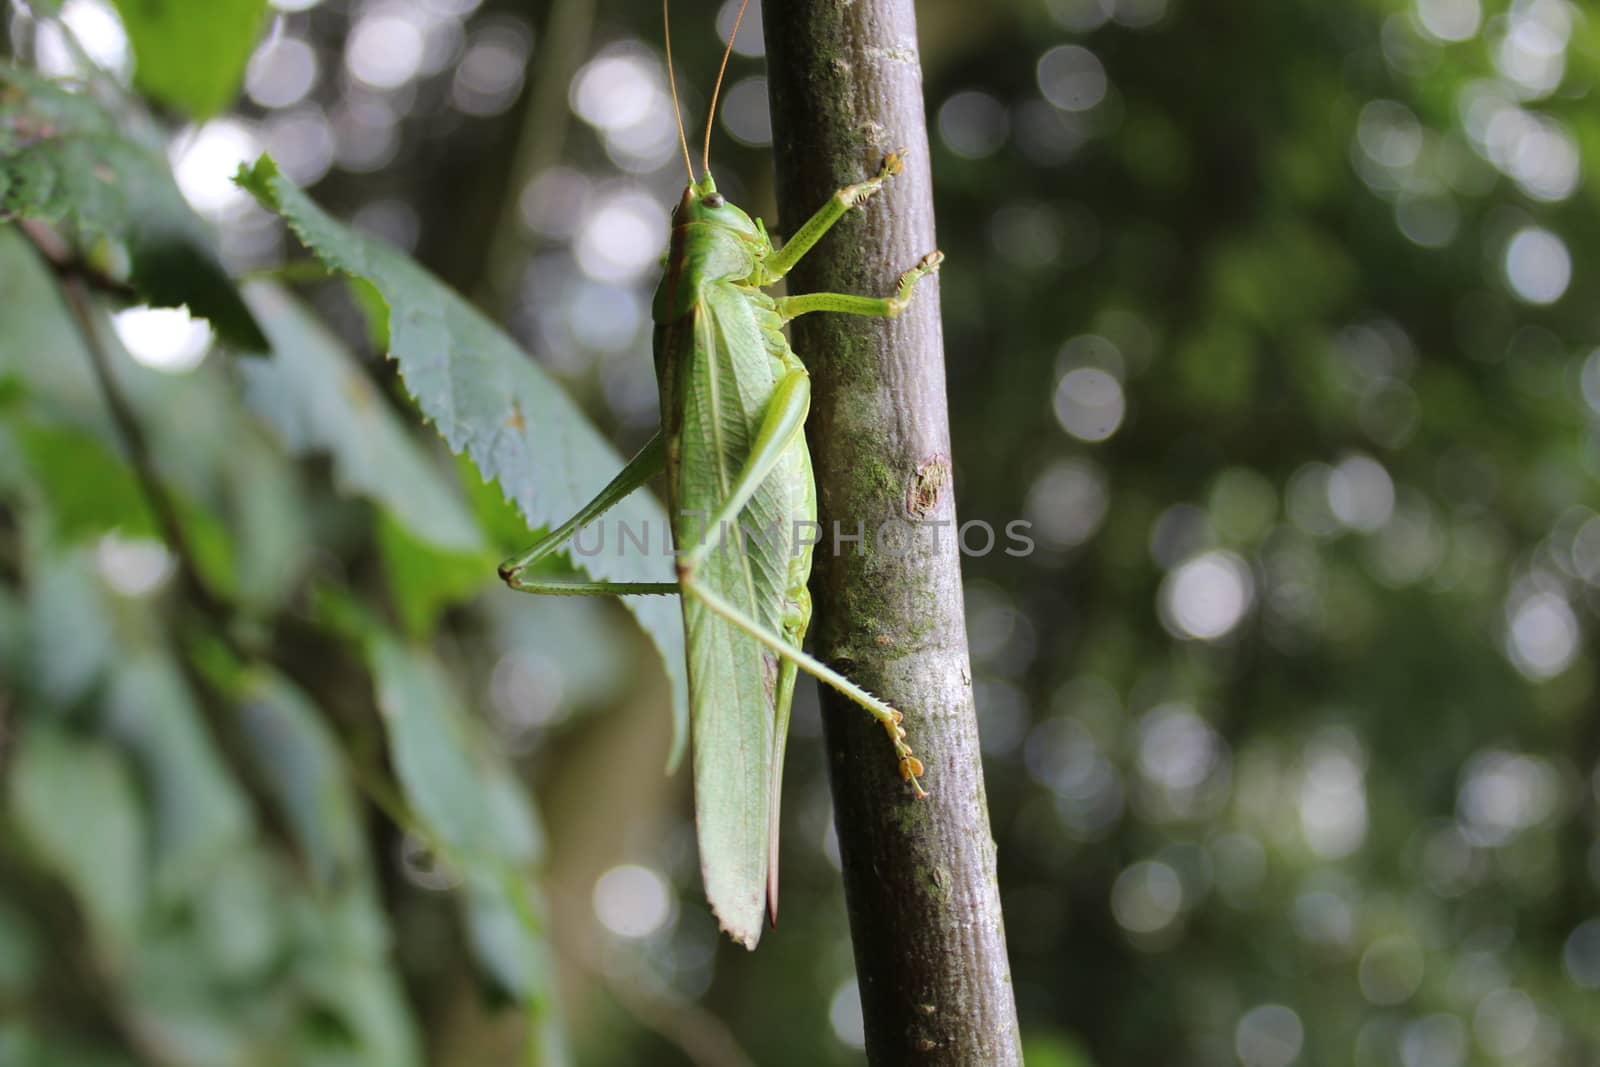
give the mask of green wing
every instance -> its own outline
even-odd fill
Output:
[[[776,861],[776,820],[792,673],[758,643],[686,596],[683,603],[687,643],[698,839],[706,894],[725,931],[748,947],[754,947],[769,908]],[[667,355],[679,421],[677,448],[668,450],[674,514],[680,549],[696,544],[743,466],[777,378],[760,319],[761,299],[729,283],[706,284],[685,328],[673,332],[684,350]],[[740,526],[762,533],[708,556],[699,573],[699,581],[776,634],[784,634],[785,605],[794,580],[788,544],[796,520],[815,517],[803,510],[813,493],[803,442],[747,505]]]

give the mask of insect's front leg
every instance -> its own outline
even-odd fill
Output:
[[[769,284],[780,279],[851,209],[863,203],[880,190],[888,178],[901,172],[904,166],[902,157],[897,151],[885,156],[878,173],[870,179],[841,188],[769,258],[763,263],[762,284]]]

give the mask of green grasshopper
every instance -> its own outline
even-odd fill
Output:
[[[784,336],[783,323],[805,313],[827,311],[890,318],[906,309],[918,280],[937,271],[943,255],[934,251],[901,276],[895,295],[884,299],[824,292],[775,298],[761,290],[781,279],[841,217],[876,193],[902,166],[899,154],[890,153],[875,176],[840,190],[778,249],[761,224],[719,194],[709,169],[710,127],[729,54],[725,52],[712,99],[699,181],[694,175],[680,113],[676,120],[689,182],[674,212],[665,272],[653,299],[654,355],[662,408],[661,430],[586,507],[499,570],[513,590],[555,595],[681,595],[686,630],[698,841],[706,895],[724,930],[751,949],[760,937],[763,912],[776,923],[779,807],[784,749],[797,670],[804,670],[859,704],[885,726],[904,778],[921,797],[923,767],[907,743],[902,714],[801,649],[812,609],[807,584],[813,545],[796,536],[803,525],[820,531],[810,457],[803,432],[810,403],[810,376]],[[676,551],[677,582],[581,582],[528,574],[572,536],[664,469]],[[792,537],[740,537],[744,522]],[[667,64],[675,111],[679,108],[667,32]],[[742,5],[728,44],[729,52],[745,9]]]

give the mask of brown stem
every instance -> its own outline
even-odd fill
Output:
[[[99,334],[85,282],[77,274],[65,274],[62,280],[62,286],[91,362],[96,381],[113,423],[128,452],[129,460],[162,540],[170,547],[177,561],[179,578],[185,591],[210,620],[219,624],[218,632],[226,635],[229,613],[205,583],[174,503],[156,474],[151,451],[137,416],[118,385],[114,369]]]
[[[814,375],[809,433],[824,531],[811,586],[817,605],[815,640],[818,654],[903,711],[910,742],[926,764],[930,799],[917,801],[899,775],[881,729],[857,707],[823,691],[824,720],[836,821],[870,1060],[875,1064],[1021,1064],[1021,1057],[984,789],[963,612],[937,286],[929,279],[917,290],[907,313],[890,322],[839,315],[812,315],[794,322],[794,345]],[[844,220],[791,275],[790,292],[891,293],[898,275],[935,248],[928,147],[912,0],[770,0],[764,8],[781,214],[789,231],[838,188],[872,174],[887,151],[904,149],[905,171],[870,203]],[[861,544],[834,540],[860,531],[867,535]]]

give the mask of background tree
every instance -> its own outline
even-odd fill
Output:
[[[1144,0],[1017,0],[919,9],[947,344],[954,488],[962,519],[1033,521],[1034,554],[963,559],[973,678],[1020,1021],[1029,1063],[1587,1063],[1600,1043],[1589,1002],[1600,983],[1594,721],[1595,359],[1596,24],[1564,0],[1245,4]],[[685,781],[659,774],[672,734],[658,655],[624,608],[515,599],[492,586],[496,551],[526,537],[521,521],[419,428],[366,289],[294,276],[292,290],[245,286],[249,319],[213,283],[301,258],[295,238],[226,177],[263,147],[335,217],[394,242],[491,312],[628,452],[655,424],[645,304],[677,185],[654,9],[460,0],[283,3],[250,30],[203,42],[118,25],[95,0],[7,7],[4,41],[26,63],[83,88],[42,116],[0,88],[0,154],[9,160],[66,130],[118,153],[112,183],[68,152],[44,171],[80,182],[6,184],[0,205],[59,189],[38,225],[0,229],[0,574],[5,835],[0,836],[0,1050],[24,1063],[230,1063],[269,1051],[298,1063],[475,1063],[521,1050],[530,1008],[547,1051],[583,1062],[857,1062],[862,1036],[815,696],[803,692],[789,758],[783,923],[753,956],[719,942],[699,900]],[[525,782],[532,809],[497,806],[492,863],[537,874],[538,900],[453,891],[463,853],[394,751],[396,722],[424,732],[413,751],[461,753],[445,781]],[[720,187],[770,222],[779,216],[757,27],[744,28],[712,149]],[[214,334],[116,309],[170,276],[209,292]],[[720,41],[692,28],[733,12],[683,6],[676,40],[690,115],[702,112]],[[242,97],[158,80],[151,40],[246,71]],[[245,357],[252,318],[274,342],[274,360]],[[129,227],[129,219],[183,219],[186,201],[206,227]],[[109,73],[89,74],[60,22]],[[144,442],[105,404],[108,380]]]

